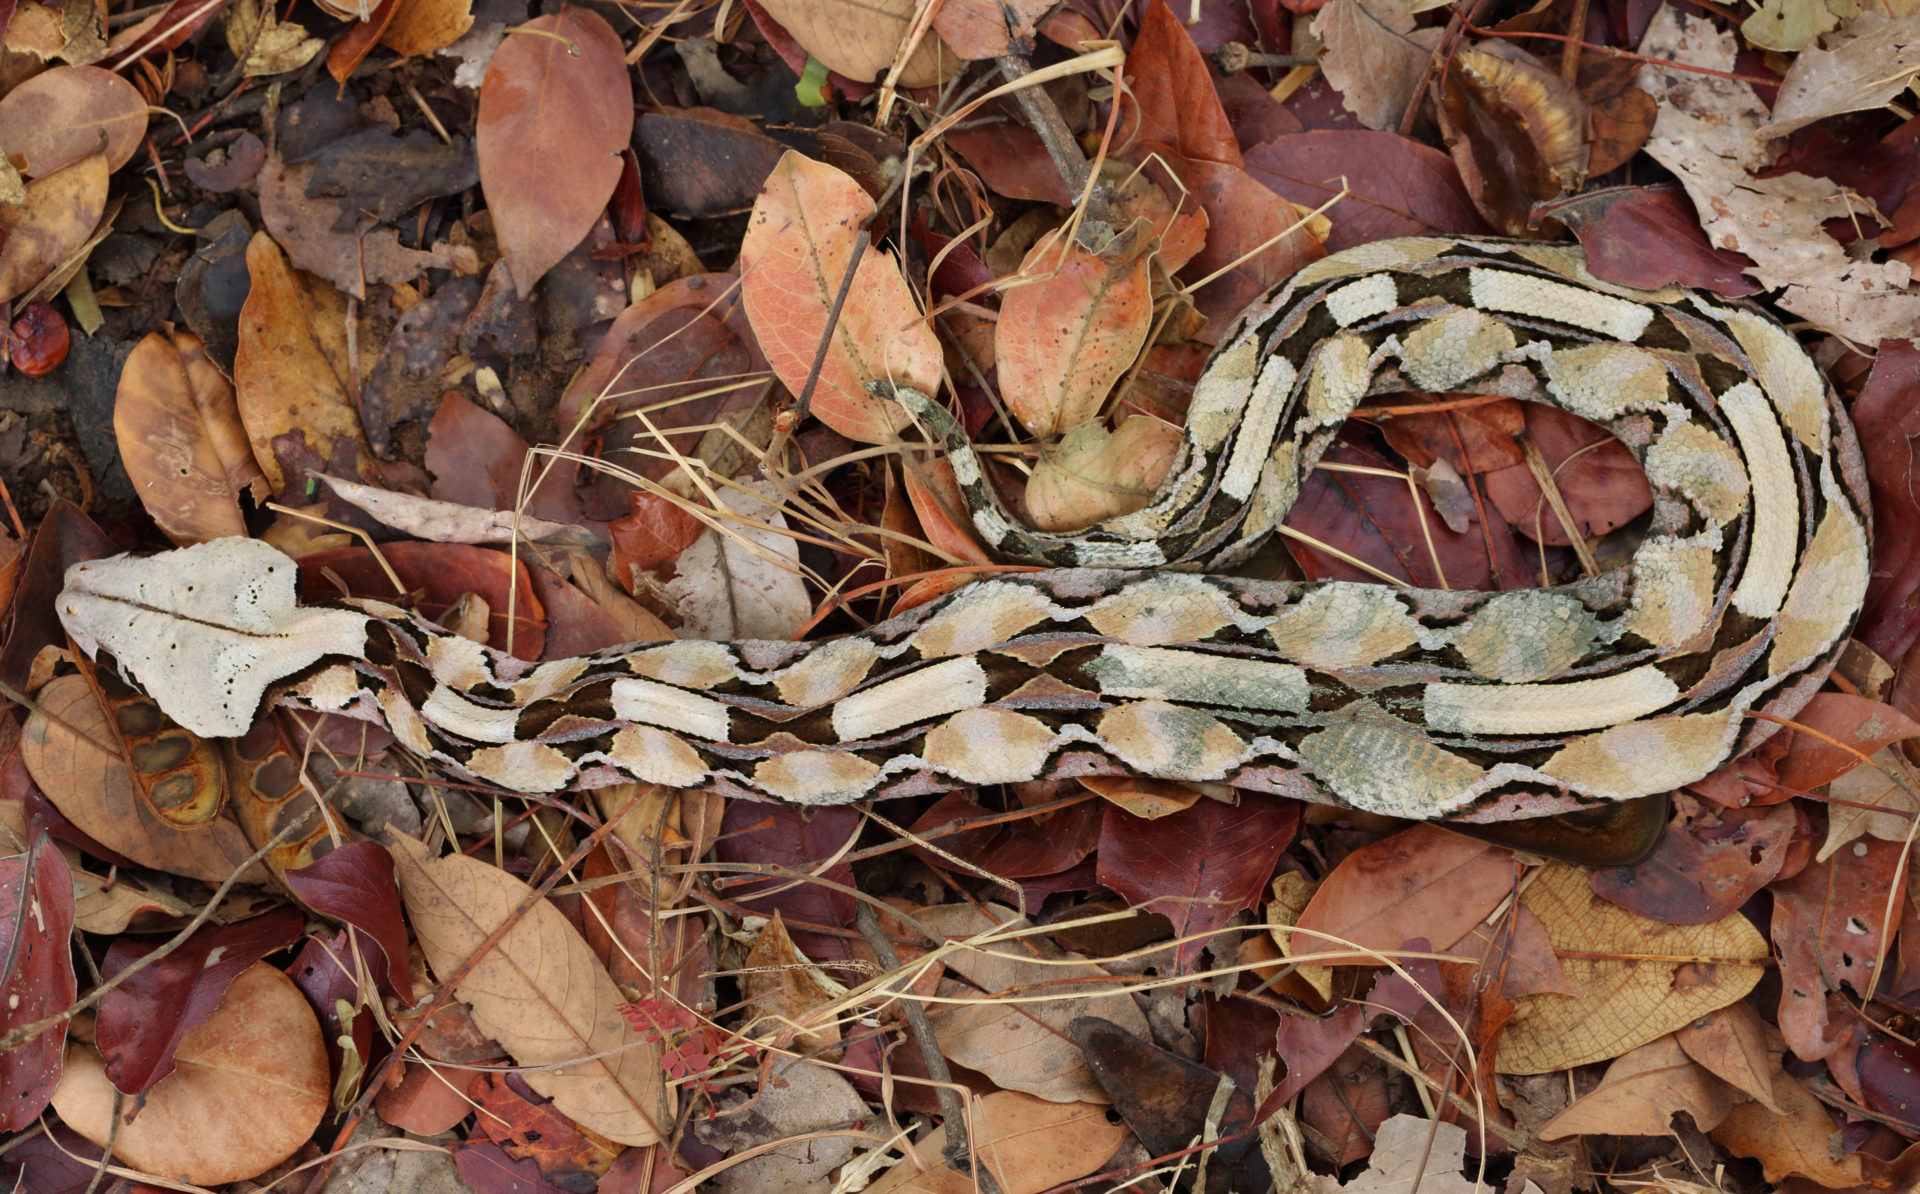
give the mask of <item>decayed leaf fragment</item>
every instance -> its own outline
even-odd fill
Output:
[[[1512,1074],[1541,1073],[1612,1058],[1744,997],[1762,977],[1770,952],[1766,939],[1737,911],[1709,925],[1669,926],[1616,907],[1592,894],[1584,869],[1551,863],[1527,887],[1521,902],[1541,919],[1573,993],[1544,993],[1524,999],[1500,1040],[1495,1070]]]
[[[236,0],[228,12],[226,32],[229,47],[244,63],[244,75],[254,77],[281,74],[296,70],[307,63],[326,46],[322,39],[310,36],[303,25],[278,21],[274,5],[263,0]]]
[[[534,900],[526,912],[467,973],[454,990],[472,1006],[473,1021],[521,1063],[526,1082],[577,1123],[621,1144],[648,1145],[663,1139],[663,1126],[672,1123],[675,1091],[664,1082],[660,1045],[633,1032],[618,1010],[623,997],[566,916],[544,900]],[[532,888],[502,870],[460,854],[431,859],[423,846],[401,836],[393,850],[402,892],[416,935],[435,974],[447,980],[532,896]]]
[[[143,504],[162,530],[177,546],[248,533],[238,502],[239,492],[249,489],[255,502],[265,499],[266,486],[239,418],[233,388],[210,362],[198,337],[177,331],[171,339],[153,332],[136,345],[122,370],[114,405],[114,424],[122,461]]]
[[[1768,109],[1749,84],[1733,76],[1737,38],[1704,18],[1694,19],[1665,6],[1655,15],[1639,48],[1647,58],[1639,85],[1659,102],[1659,112],[1645,151],[1679,178],[1701,217],[1701,223],[1715,247],[1745,253],[1755,264],[1746,271],[1765,287],[1782,289],[1777,305],[1845,337],[1865,344],[1908,337],[1920,321],[1920,295],[1910,291],[1911,269],[1900,261],[1857,260],[1822,227],[1827,220],[1857,221],[1865,227],[1878,216],[1867,199],[1831,180],[1792,171],[1759,178],[1755,172],[1772,164]],[[1683,67],[1708,68],[1709,75]]]
[[[755,205],[741,249],[742,294],[748,316],[774,373],[797,396],[804,388],[856,242],[875,209],[872,201],[853,179],[836,168],[788,150],[774,170]],[[895,261],[885,253],[869,246],[862,256],[838,320],[812,397],[811,412],[843,435],[866,442],[885,442],[908,424],[904,412],[866,391],[867,382],[884,381],[932,394],[938,390],[941,350]]]

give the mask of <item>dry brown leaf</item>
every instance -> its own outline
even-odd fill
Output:
[[[1822,227],[1827,220],[1853,221],[1870,228],[1877,215],[1869,200],[1831,180],[1791,171],[1761,179],[1754,172],[1772,164],[1769,138],[1761,135],[1770,113],[1748,83],[1732,76],[1738,39],[1706,18],[1692,18],[1666,6],[1657,12],[1639,48],[1650,61],[1641,71],[1638,84],[1659,103],[1659,112],[1645,151],[1683,182],[1713,246],[1745,253],[1756,264],[1746,271],[1768,289],[1781,288],[1778,305],[1827,329],[1864,344],[1908,336],[1920,322],[1920,295],[1907,291],[1912,271],[1901,261],[1857,260]]]
[[[1014,1091],[1000,1091],[980,1099],[971,1109],[971,1141],[977,1161],[992,1171],[1005,1194],[1035,1194],[1094,1172],[1117,1150],[1130,1131],[1124,1123],[1109,1123],[1104,1104],[1050,1102]],[[915,1143],[913,1153],[867,1187],[867,1194],[968,1194],[977,1189],[968,1173],[947,1169],[941,1157],[947,1136],[942,1126]]]
[[[20,172],[35,179],[97,152],[104,152],[109,173],[130,161],[144,136],[148,119],[147,103],[133,85],[111,71],[91,66],[63,66],[49,69],[15,86],[0,101],[0,144],[9,156],[21,159]]]
[[[1144,1038],[1151,1032],[1145,1016],[1130,996],[1115,992],[1122,981],[1093,982],[1109,975],[1095,964],[1063,961],[1068,955],[1043,937],[1030,935],[982,948],[955,948],[941,956],[949,971],[965,976],[973,986],[945,980],[940,987],[942,996],[976,1001],[964,1004],[941,1003],[932,1012],[940,1049],[951,1059],[988,1075],[1000,1086],[1061,1103],[1110,1101],[1067,1031],[1067,1024],[1080,1015],[1101,1016]],[[1002,906],[989,904],[983,909],[957,904],[924,908],[913,914],[917,923],[949,939],[965,939],[990,931],[1024,929],[1030,922]],[[1058,999],[1026,1001],[1027,997],[1055,990],[1066,992]],[[993,996],[1017,993],[1022,1003],[996,1001]]]
[[[1415,31],[1414,6],[1407,0],[1332,0],[1314,19],[1313,30],[1327,46],[1319,64],[1329,83],[1339,91],[1342,105],[1369,129],[1397,131],[1424,78],[1442,31],[1437,28]]]
[[[1767,1181],[1777,1182],[1796,1174],[1829,1188],[1853,1188],[1864,1181],[1861,1155],[1845,1151],[1829,1111],[1800,1081],[1780,1070],[1773,1074],[1773,1101],[1786,1112],[1781,1115],[1753,1101],[1735,1108],[1710,1136],[1732,1153],[1761,1161]]]
[[[1798,54],[1782,82],[1767,125],[1758,134],[1763,137],[1783,136],[1829,116],[1881,107],[1905,91],[1915,70],[1920,70],[1920,14],[1891,19],[1872,8],[1862,8],[1858,16],[1848,23],[1842,38],[1828,40],[1825,48],[1811,45]]]
[[[775,506],[755,492],[724,488],[716,494],[736,518],[721,520],[724,531],[710,527],[678,556],[676,577],[665,586],[665,595],[676,604],[683,637],[716,640],[753,639],[786,640],[811,616],[812,604],[800,575],[797,541],[783,532],[787,521]],[[772,490],[762,481],[752,487],[771,495]]]
[[[1687,1056],[1671,1033],[1632,1050],[1613,1062],[1597,1088],[1573,1102],[1538,1131],[1541,1139],[1551,1140],[1586,1134],[1665,1136],[1671,1132],[1673,1113],[1686,1111],[1703,1131],[1718,1125],[1744,1097]]]
[[[109,169],[105,156],[97,153],[27,184],[27,202],[21,206],[0,206],[0,302],[23,295],[85,245],[101,221],[107,198]]]
[[[781,1047],[812,1057],[837,1049],[842,1039],[837,1015],[830,1009],[846,995],[846,989],[826,975],[795,946],[777,909],[772,920],[761,926],[745,959],[743,984],[756,1021],[748,1031],[754,1036],[777,1041]]]
[[[1679,1029],[1674,1036],[1686,1054],[1729,1085],[1777,1113],[1783,1110],[1773,1102],[1772,1075],[1779,1071],[1783,1045],[1776,1034],[1770,1048],[1767,1027],[1751,1003],[1744,1000],[1725,1007]]]
[[[1045,449],[1026,487],[1027,522],[1043,531],[1070,531],[1139,510],[1149,502],[1183,443],[1181,431],[1160,419],[1135,414],[1110,433],[1101,422],[1091,421],[1075,425],[1060,442]]]
[[[329,1105],[329,1063],[319,1024],[306,998],[285,973],[258,962],[233,981],[210,1017],[184,1034],[175,1053],[176,1069],[140,1099],[137,1117],[121,1123],[113,1137],[113,1153],[121,1163],[165,1179],[212,1187],[257,1176],[283,1161],[307,1143]],[[91,1045],[70,1045],[61,1082],[53,1097],[53,1107],[68,1126],[103,1147],[109,1136],[116,1101],[100,1055]]]
[[[1153,316],[1149,266],[1156,239],[1149,221],[1137,218],[1124,232],[1095,244],[1082,243],[1088,228],[1063,247],[1059,230],[1041,238],[1022,261],[1018,282],[1004,293],[1000,317],[995,326],[995,345],[1003,398],[1012,412],[1033,435],[1042,439],[1079,428],[1097,415],[1114,383],[1132,366],[1146,340]]]
[[[1612,1058],[1743,998],[1761,978],[1770,955],[1766,939],[1737,911],[1716,922],[1695,926],[1666,925],[1607,903],[1591,892],[1584,869],[1555,863],[1544,869],[1528,887],[1521,900],[1543,923],[1573,994],[1540,994],[1521,1001],[1501,1040],[1494,1068],[1500,1073],[1535,1074]]]
[[[403,56],[414,56],[436,52],[450,45],[465,35],[473,27],[472,0],[398,0],[398,6],[380,39],[381,44]]]
[[[232,386],[211,367],[190,373],[177,344],[157,332],[144,337],[128,357],[120,376],[114,404],[114,427],[123,463],[144,506],[173,544],[182,545],[249,533],[235,490],[203,412],[224,410],[224,418],[239,425]]]
[[[543,15],[515,27],[491,58],[480,94],[475,145],[481,180],[501,246],[521,298],[529,296],[535,283],[588,235],[616,187],[622,169],[619,154],[626,147],[633,128],[632,88],[620,39],[604,18],[590,9],[564,4],[557,14]]]
[[[767,179],[741,245],[742,301],[765,357],[780,380],[796,395],[804,389],[857,238],[868,235],[860,225],[875,211],[872,199],[846,173],[788,150]],[[903,411],[866,391],[867,382],[888,381],[931,395],[938,389],[941,350],[895,260],[870,245],[863,253],[812,394],[811,412],[840,433],[864,442],[885,442],[908,424]]]
[[[1865,835],[1884,841],[1905,842],[1912,831],[1916,813],[1920,815],[1920,804],[1909,789],[1916,775],[1898,745],[1884,748],[1872,756],[1873,766],[1858,766],[1833,780],[1828,790],[1829,795],[1827,836],[1816,856],[1816,862],[1825,862],[1841,847]]]
[[[525,1067],[521,1077],[575,1122],[621,1144],[648,1145],[663,1139],[661,1126],[673,1122],[674,1092],[664,1081],[660,1044],[646,1041],[630,1028],[618,1010],[622,995],[566,916],[544,900],[537,900],[457,985],[455,994],[471,1005],[474,1023]],[[403,897],[416,935],[436,976],[445,981],[532,895],[532,889],[504,871],[460,854],[431,859],[420,844],[401,836],[392,847]]]
[[[1292,951],[1296,954],[1334,954],[1320,959],[1322,965],[1380,966],[1379,959],[1363,953],[1337,955],[1340,941],[1391,956],[1410,939],[1424,938],[1433,946],[1455,941],[1491,913],[1512,890],[1517,869],[1511,851],[1431,824],[1418,824],[1354,851],[1325,878],[1299,918]]]
[[[1465,1164],[1466,1128],[1403,1114],[1386,1119],[1377,1129],[1368,1169],[1343,1185],[1335,1177],[1316,1174],[1296,1188],[1302,1194],[1404,1194],[1417,1188],[1421,1194],[1487,1194],[1487,1186],[1464,1177],[1461,1171]],[[1527,1180],[1515,1194],[1541,1194],[1540,1188]]]
[[[919,7],[914,0],[767,0],[762,6],[808,53],[834,71],[858,82],[873,82],[890,69]],[[939,85],[961,66],[959,58],[930,30],[905,65],[898,83],[907,88]]]
[[[120,753],[110,746],[116,732],[83,677],[68,674],[51,681],[37,693],[39,707],[29,717],[21,737],[22,757],[33,780],[66,818],[103,845],[147,867],[203,881],[221,882],[253,853],[238,826],[223,816],[195,830],[176,830],[158,819],[139,795]],[[248,882],[268,882],[266,871],[256,865],[242,879]]]
[[[303,281],[271,236],[258,232],[247,247],[247,263],[252,285],[239,316],[239,340],[234,369],[237,402],[256,458],[275,493],[285,491],[289,484],[274,446],[276,437],[303,434],[307,448],[322,459],[334,460],[343,448],[366,475],[374,475],[373,458],[331,343],[343,335],[344,300],[332,287]]]

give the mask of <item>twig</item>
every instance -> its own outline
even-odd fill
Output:
[[[975,1167],[967,1129],[966,1116],[960,1097],[953,1088],[953,1079],[921,1001],[909,998],[900,1001],[901,1010],[921,1055],[940,1102],[947,1134],[943,1157],[949,1169],[961,1172],[972,1172],[982,1194],[1003,1194],[992,1171],[985,1167]],[[881,928],[870,905],[861,902],[856,911],[856,925],[881,964],[888,972],[897,970],[902,966],[897,953]]]

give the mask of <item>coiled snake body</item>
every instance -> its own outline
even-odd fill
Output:
[[[1766,317],[1695,291],[1634,291],[1592,279],[1578,250],[1530,243],[1431,238],[1378,242],[1314,262],[1236,321],[1195,388],[1181,455],[1148,507],[1073,536],[1040,535],[1010,522],[945,413],[922,395],[898,399],[947,445],[980,534],[1001,554],[1058,569],[988,580],[862,633],[814,643],[673,641],[533,664],[497,654],[377,600],[295,607],[293,562],[256,540],[225,540],[142,560],[104,560],[72,568],[58,612],[82,649],[104,648],[183,726],[209,736],[244,733],[266,697],[385,721],[403,746],[453,774],[527,793],[639,780],[812,805],[1056,776],[1123,773],[1234,784],[1405,817],[1511,818],[1660,793],[1698,779],[1774,728],[1749,711],[1791,715],[1821,683],[1863,602],[1868,573],[1867,488],[1851,426],[1820,371],[1786,331]],[[1407,389],[1500,394],[1553,404],[1607,427],[1641,462],[1656,494],[1649,530],[1626,566],[1558,589],[1490,594],[1337,582],[1271,584],[1205,573],[1246,556],[1273,530],[1345,418],[1365,396]]]

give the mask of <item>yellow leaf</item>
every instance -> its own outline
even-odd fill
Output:
[[[1541,919],[1573,994],[1541,994],[1519,1001],[1515,1017],[1501,1038],[1495,1068],[1502,1073],[1535,1074],[1613,1058],[1743,998],[1759,980],[1770,955],[1766,939],[1738,912],[1706,925],[1671,926],[1608,904],[1590,891],[1585,870],[1558,864],[1547,867],[1526,890],[1521,902]]]
[[[525,1081],[578,1124],[619,1143],[641,1146],[659,1142],[674,1113],[673,1087],[665,1085],[660,1046],[632,1031],[618,1009],[622,995],[567,917],[545,900],[536,900],[456,985],[456,995],[471,1006],[474,1022],[522,1065]],[[402,894],[417,937],[436,976],[445,981],[533,895],[530,887],[499,869],[460,854],[430,859],[421,845],[401,836],[393,849]]]

